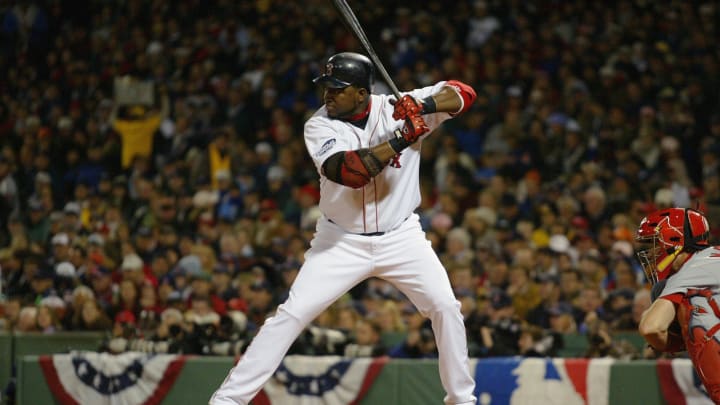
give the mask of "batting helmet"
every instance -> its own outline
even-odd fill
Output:
[[[374,70],[372,62],[366,56],[356,53],[348,52],[344,52],[331,56],[328,60],[325,66],[325,73],[313,80],[314,83],[323,85],[332,88],[343,88],[352,85],[369,90],[370,92],[373,81]]]

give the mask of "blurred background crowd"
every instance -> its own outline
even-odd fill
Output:
[[[0,86],[0,255],[3,330],[25,332],[108,331],[104,350],[239,355],[264,321],[285,298],[302,262],[318,217],[318,175],[304,147],[303,121],[322,104],[321,93],[312,84],[330,54],[362,50],[327,1],[219,0],[2,1]],[[587,356],[642,356],[613,342],[616,332],[635,331],[641,312],[650,305],[649,287],[634,254],[634,231],[641,218],[653,209],[669,206],[694,207],[706,213],[714,230],[720,230],[720,54],[713,38],[719,38],[720,12],[717,2],[579,1],[429,1],[367,0],[352,6],[401,91],[453,78],[474,86],[479,99],[469,112],[438,129],[423,144],[421,220],[446,269],[466,320],[471,356],[556,355],[566,334],[585,334],[590,344]],[[433,357],[437,354],[429,324],[393,286],[374,278],[357,286],[314,321],[289,352],[359,356]],[[390,345],[382,336],[401,336]],[[380,80],[374,91],[388,92]]]

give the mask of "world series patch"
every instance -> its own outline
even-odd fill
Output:
[[[329,151],[334,146],[336,142],[336,138],[332,138],[324,143],[321,147],[320,150],[317,151],[314,156],[319,158]]]

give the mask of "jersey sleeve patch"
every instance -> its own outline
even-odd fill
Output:
[[[336,142],[336,138],[333,138],[326,141],[314,155],[315,158],[319,158],[326,154],[326,153],[332,149]]]

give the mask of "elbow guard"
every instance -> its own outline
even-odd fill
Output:
[[[344,154],[342,163],[340,169],[341,184],[345,185],[352,188],[361,188],[370,182],[371,176],[364,164],[361,158],[356,151],[346,151]]]
[[[360,188],[365,186],[373,176],[366,167],[360,154],[356,151],[348,151],[344,152],[339,152],[329,157],[323,165],[323,172],[328,179],[336,183],[353,188]]]
[[[460,97],[461,101],[461,108],[456,112],[450,114],[453,116],[460,114],[470,109],[475,100],[477,96],[475,90],[470,86],[462,82],[455,80],[448,80],[446,85],[454,89]]]

